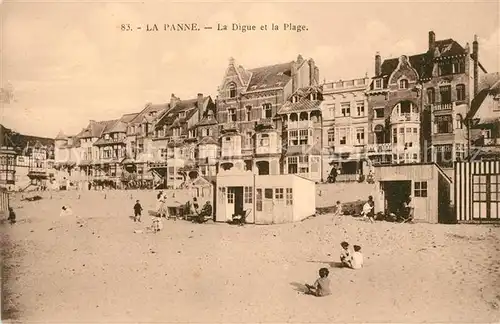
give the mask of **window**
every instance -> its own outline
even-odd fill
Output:
[[[273,197],[273,189],[271,188],[267,188],[265,189],[264,190],[264,198],[267,199],[271,199],[272,201]]]
[[[397,144],[398,140],[397,142],[397,128],[395,128],[397,127],[393,128],[393,133],[392,131],[393,135],[393,144]]]
[[[435,89],[433,88],[428,88],[427,91],[427,96],[428,104],[434,104],[435,102]]]
[[[294,103],[298,102],[298,97],[299,96],[295,95],[293,96],[292,97],[292,103]]]
[[[452,73],[456,74],[460,73],[464,73],[465,71],[465,63],[462,61],[458,61],[460,62],[453,62],[452,65]]]
[[[444,62],[439,65],[439,75],[448,75],[453,73],[453,69],[452,64],[451,64],[447,62]]]
[[[231,83],[229,87],[229,94],[230,98],[235,98],[236,96],[237,89],[236,88],[236,84],[232,83]]]
[[[246,106],[246,116],[247,121],[251,121],[252,119],[251,114],[252,110],[252,106]]]
[[[335,115],[335,104],[329,104],[328,107],[328,113],[331,118],[333,118]]]
[[[288,170],[288,174],[296,174],[298,170],[298,158],[296,157],[289,157],[287,158]]]
[[[455,128],[458,129],[462,129],[463,127],[463,119],[461,114],[457,114],[455,120]]]
[[[262,147],[268,147],[270,145],[269,134],[259,134],[260,138],[259,145]]]
[[[449,86],[441,86],[440,89],[441,104],[447,104],[451,103],[451,86],[447,85]]]
[[[364,138],[365,140],[364,133],[364,128],[357,128],[356,131],[356,144],[361,145],[365,144],[364,143]]]
[[[109,140],[110,138],[109,134],[105,134],[105,140]]]
[[[291,130],[293,131],[289,131],[289,146],[298,145],[298,131],[296,130]]]
[[[365,109],[364,102],[362,101],[356,103],[357,111],[357,116],[360,117],[364,116],[365,114]]]
[[[237,120],[236,115],[236,109],[234,108],[230,108],[229,110],[228,108],[229,120],[230,121],[235,122]]]
[[[262,190],[261,188],[257,188],[256,191],[256,211],[262,211]]]
[[[308,143],[308,130],[301,130],[299,131],[300,139],[299,144],[302,145],[307,145]]]
[[[403,79],[399,81],[399,88],[402,89],[407,89],[409,88],[409,84],[408,80],[404,79]]]
[[[455,157],[456,161],[461,161],[464,159],[465,155],[465,146],[466,145],[458,143],[460,144],[455,144],[456,155]]]
[[[384,118],[384,108],[378,108],[374,109],[374,112],[375,118]]]
[[[189,138],[195,138],[196,136],[196,129],[193,129],[189,131]]]
[[[317,93],[311,93],[310,96],[310,100],[317,100]]]
[[[328,130],[328,135],[327,133],[328,139],[328,145],[330,146],[334,146],[335,142],[335,134],[333,129],[329,129],[331,130]]]
[[[282,188],[275,188],[275,199],[278,200],[283,200],[284,198],[284,189]]]
[[[346,145],[347,143],[347,129],[344,128],[339,130],[339,141],[340,145]]]
[[[421,182],[415,182],[415,186],[414,195],[416,197],[427,197],[427,182],[425,181]]]
[[[272,105],[269,103],[265,103],[267,104],[263,104],[263,118],[271,118],[272,116]]]
[[[185,112],[180,112],[179,115],[180,118],[185,118],[186,114],[185,116]]]
[[[350,116],[350,103],[341,103],[341,116],[346,117]]]
[[[245,146],[247,147],[251,147],[253,146],[252,139],[252,134],[251,132],[247,132],[246,134],[245,141]]]
[[[286,188],[286,205],[293,205],[293,193],[292,188]]]
[[[381,89],[382,87],[382,79],[379,79],[375,80],[375,89]]]
[[[465,85],[461,84],[460,84],[456,86],[457,100],[458,101],[464,101],[465,99]]]
[[[453,147],[452,143],[447,145],[435,145],[434,147],[436,154],[436,162],[439,166],[444,167],[451,167],[453,163],[453,156],[452,158],[453,151]]]
[[[453,128],[452,119],[451,115],[445,115],[441,116],[437,116],[435,117],[436,129],[436,133],[440,134],[453,132]]]
[[[251,204],[252,202],[252,187],[246,187],[248,186],[244,187],[244,203],[247,204]]]
[[[413,128],[413,133],[416,134],[418,133],[418,128]]]

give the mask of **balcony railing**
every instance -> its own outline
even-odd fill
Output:
[[[432,105],[432,111],[441,111],[452,110],[454,106],[454,103],[438,103],[440,104],[436,104]]]
[[[396,113],[391,115],[391,123],[408,122],[420,122],[420,117],[419,113],[402,113],[398,114]]]
[[[498,138],[485,138],[484,141],[484,146],[493,146],[500,145],[500,139]]]
[[[392,152],[392,149],[393,147],[391,143],[382,143],[378,144],[368,144],[366,148],[367,152],[370,153],[375,153]]]

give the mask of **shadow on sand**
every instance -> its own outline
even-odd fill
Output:
[[[318,263],[327,264],[332,268],[342,268],[344,267],[342,263],[340,262],[322,261],[317,261],[311,260],[306,262],[313,263]]]
[[[296,282],[291,282],[290,285],[294,287],[294,291],[295,290],[298,292],[306,294],[308,291],[307,286],[306,288],[305,284],[300,283]]]

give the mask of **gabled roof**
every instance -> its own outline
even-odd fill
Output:
[[[196,97],[195,99],[183,100],[178,101],[168,112],[164,114],[159,118],[157,122],[156,127],[162,127],[165,125],[169,126],[173,124],[178,118],[180,123],[175,126],[187,122],[198,110],[198,100]],[[203,106],[205,106],[210,98],[210,96],[204,96],[203,99]],[[184,112],[185,116],[181,118],[180,114]]]
[[[206,113],[204,117],[198,122],[196,126],[207,126],[219,124],[215,117],[212,111],[210,109],[210,111]]]
[[[286,63],[278,64],[256,68],[249,70],[252,73],[250,81],[246,90],[247,92],[252,91],[256,91],[268,89],[273,88],[284,88],[291,79],[292,66],[293,62],[288,62]]]
[[[471,120],[478,119],[478,113],[483,106],[486,107],[482,109],[490,108],[483,105],[485,99],[489,96],[496,96],[500,94],[500,75],[496,81],[491,87],[481,90],[473,99],[471,103],[471,107],[466,117],[467,120]],[[500,121],[500,113],[493,111],[485,111],[481,113],[482,117],[478,120],[478,124],[483,124],[489,121]]]
[[[435,53],[429,52],[408,56],[410,65],[415,69],[421,79],[426,79],[432,77],[433,64],[434,54],[436,53],[440,57],[446,57],[466,54],[465,49],[453,39],[447,39],[443,40],[435,41]],[[393,58],[385,60],[384,61],[381,66],[381,75],[375,76],[376,78],[383,77],[387,77],[391,75],[397,67],[399,62],[399,58]]]
[[[302,98],[302,99],[295,103],[288,101],[282,105],[282,106],[278,112],[278,114],[290,113],[291,112],[303,111],[318,110],[320,109],[321,101],[319,100],[312,100],[312,101],[307,98]]]
[[[120,132],[125,133],[127,129],[127,125],[126,123],[121,121],[122,120],[118,120],[113,124],[111,124],[107,126],[103,133],[104,134],[109,133]]]
[[[142,123],[145,117],[148,122],[150,122],[155,118],[161,116],[165,111],[169,109],[170,104],[154,104],[148,103],[142,111],[137,114],[130,122],[130,123],[137,124]]]
[[[121,117],[120,121],[125,122],[123,123],[128,123],[132,121],[139,113],[128,113],[130,114],[125,114]]]
[[[107,121],[100,121],[98,122],[94,121],[90,121],[89,126],[88,124],[87,128],[83,129],[78,136],[80,138],[84,138],[88,137],[95,138],[101,137],[104,131],[108,128],[112,126],[118,120],[109,120]]]

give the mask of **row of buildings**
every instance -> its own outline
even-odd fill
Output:
[[[230,59],[215,98],[201,94],[186,100],[172,95],[169,102],[161,104],[148,104],[139,112],[126,114],[115,120],[91,122],[77,134],[70,136],[60,133],[55,139],[55,165],[66,171],[72,179],[85,182],[106,179],[116,182],[131,178],[151,182],[156,187],[180,187],[187,179],[202,176],[209,178],[231,169],[250,170],[257,174],[296,174],[318,182],[326,181],[333,168],[338,171],[336,181],[360,181],[376,164],[390,164],[434,162],[446,169],[471,154],[477,135],[473,128],[483,129],[481,145],[498,145],[498,125],[490,126],[476,121],[471,112],[483,111],[478,107],[487,104],[486,96],[498,104],[498,96],[492,94],[495,78],[480,64],[478,40],[464,46],[452,39],[437,40],[433,31],[428,33],[428,46],[422,53],[383,60],[379,52],[374,56],[374,75],[333,82],[320,82],[319,70],[313,59],[304,59],[300,54],[294,61],[262,67],[247,69]],[[483,100],[473,99],[486,93]]]

